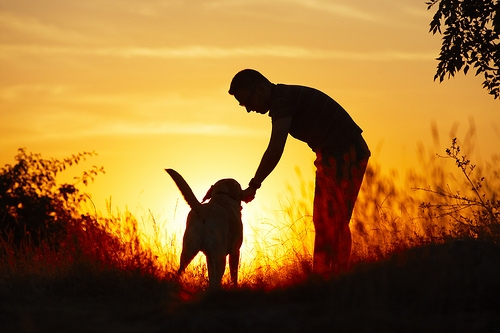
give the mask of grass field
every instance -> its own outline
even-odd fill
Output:
[[[494,332],[500,323],[500,249],[493,244],[474,241],[454,241],[438,245],[428,245],[401,252],[379,262],[358,264],[350,271],[328,280],[311,277],[295,285],[267,290],[261,288],[247,287],[210,293],[184,291],[182,286],[168,278],[160,278],[137,271],[128,271],[106,268],[86,267],[80,264],[58,274],[28,273],[2,278],[0,286],[0,331],[5,332],[221,332],[289,331],[338,331],[361,332],[395,331],[416,332]]]
[[[74,207],[66,207],[64,230],[55,236],[38,237],[29,233],[18,239],[12,230],[5,229],[0,238],[0,332],[226,332],[306,331],[377,332],[381,331],[430,332],[495,332],[500,326],[500,289],[499,202],[500,184],[498,168],[495,162],[475,167],[461,154],[455,141],[446,153],[454,169],[443,168],[443,160],[422,156],[421,172],[412,170],[398,183],[394,174],[385,177],[378,166],[372,165],[368,171],[351,225],[353,236],[352,264],[350,270],[326,279],[311,274],[310,260],[311,228],[308,183],[293,202],[284,205],[281,216],[267,223],[274,226],[277,234],[268,238],[255,238],[262,252],[249,264],[242,264],[238,288],[229,288],[227,282],[222,290],[206,292],[205,265],[192,265],[181,278],[176,276],[178,253],[174,247],[163,246],[155,239],[145,243],[139,232],[137,219],[129,213],[105,217],[80,214]],[[63,205],[71,201],[64,197]]]

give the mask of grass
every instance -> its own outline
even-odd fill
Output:
[[[254,259],[241,264],[239,288],[230,288],[226,277],[224,290],[206,293],[206,267],[202,264],[191,266],[181,278],[176,276],[179,255],[174,237],[167,238],[152,215],[148,221],[155,232],[148,239],[141,233],[138,220],[128,212],[105,216],[77,215],[67,226],[66,238],[56,244],[49,239],[36,246],[28,240],[16,245],[7,234],[0,241],[0,332],[74,331],[82,332],[253,331],[288,330],[292,332],[308,330],[373,331],[488,331],[500,325],[500,249],[495,221],[487,218],[498,217],[500,185],[499,170],[495,161],[465,171],[453,163],[456,159],[443,159],[421,151],[421,171],[409,170],[402,181],[396,173],[385,176],[379,166],[372,164],[367,173],[351,224],[353,236],[352,265],[350,270],[326,280],[313,275],[310,268],[313,234],[310,203],[312,184],[304,183],[292,202],[286,202],[273,220],[262,221],[271,230],[263,236],[256,231]]]

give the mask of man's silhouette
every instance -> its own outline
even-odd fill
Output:
[[[229,91],[248,112],[254,111],[261,114],[269,113],[272,123],[270,141],[254,176],[249,183],[248,188],[243,191],[243,199],[247,202],[251,201],[267,176],[272,172],[282,156],[288,134],[308,144],[317,156],[314,163],[316,167],[316,178],[313,215],[313,221],[315,228],[315,239],[313,265],[313,271],[326,276],[330,273],[346,269],[349,261],[351,246],[351,237],[349,223],[370,155],[369,149],[361,135],[362,131],[345,110],[333,99],[320,91],[310,87],[272,83],[259,72],[251,69],[245,69],[236,74],[232,80]]]

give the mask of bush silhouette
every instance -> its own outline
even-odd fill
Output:
[[[500,244],[500,201],[498,198],[499,187],[498,178],[494,179],[493,182],[487,183],[485,176],[473,175],[473,173],[476,169],[476,165],[462,153],[456,138],[454,138],[450,147],[446,149],[446,154],[443,158],[453,159],[465,180],[467,191],[452,190],[448,184],[445,188],[438,187],[435,189],[420,189],[436,195],[433,202],[424,202],[419,206],[424,210],[428,210],[432,216],[440,218],[447,217],[451,219],[453,227],[451,233],[453,238],[468,238]]]
[[[96,153],[82,152],[62,160],[54,159],[43,159],[40,154],[29,153],[22,147],[15,157],[16,164],[12,165],[7,165],[0,170],[0,237],[7,241],[16,248],[24,244],[37,247],[44,243],[55,245],[59,244],[67,235],[69,224],[74,223],[80,216],[78,210],[81,203],[86,200],[87,196],[78,190],[75,185],[80,182],[86,185],[100,172],[104,172],[103,168],[94,166],[80,177],[75,177],[75,183],[58,185],[55,177],[69,167],[75,165]]]

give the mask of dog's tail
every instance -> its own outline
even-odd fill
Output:
[[[172,169],[164,169],[171,177],[174,181],[188,204],[195,212],[199,213],[202,205],[197,199],[189,185],[179,173]]]

